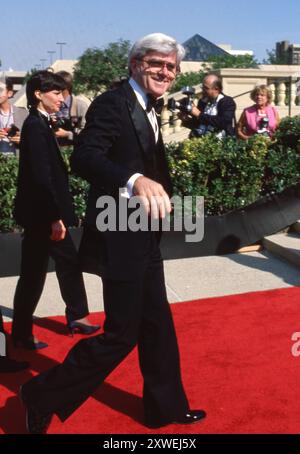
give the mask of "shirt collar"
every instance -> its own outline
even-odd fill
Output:
[[[217,104],[223,97],[224,99],[224,95],[222,93],[218,93],[220,94],[213,100],[209,100],[208,103],[211,105]]]
[[[129,79],[129,84],[130,84],[138,100],[138,101],[144,110],[146,110],[148,100],[147,95],[136,81],[132,78]]]
[[[41,109],[37,109],[39,112],[49,120],[50,120],[50,115],[45,111]]]

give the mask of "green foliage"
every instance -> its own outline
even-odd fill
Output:
[[[299,182],[300,178],[300,117],[296,116],[291,118],[284,118],[281,122],[273,141],[261,135],[255,135],[247,141],[239,141],[233,138],[226,138],[221,141],[209,134],[203,137],[185,141],[181,143],[172,143],[167,146],[167,155],[170,166],[174,189],[174,193],[180,195],[202,195],[205,199],[205,209],[207,215],[217,215],[246,206],[266,194],[280,192],[290,186]],[[18,159],[13,156],[7,156],[0,154],[0,232],[12,231],[17,228],[13,218],[13,201],[15,196],[18,165]],[[82,219],[85,213],[87,193],[89,186],[87,182],[70,174],[69,179],[71,192],[73,196],[77,215]],[[69,161],[71,148],[64,148],[62,153],[68,169],[70,172]]]
[[[252,55],[246,54],[248,55],[238,55],[240,56],[229,55],[211,56],[208,60],[211,64],[211,70],[217,70],[223,68],[255,68],[259,65],[257,61]]]
[[[300,153],[300,116],[296,116],[292,117],[286,117],[281,120],[280,125],[275,134],[275,140],[280,144],[286,147],[291,147],[296,148]]]
[[[296,116],[292,117],[286,117],[281,120],[280,125],[274,136],[274,140],[270,145],[268,153],[268,163],[266,171],[267,180],[266,182],[267,190],[274,193],[282,191],[286,187],[290,186],[299,182],[300,172],[300,116]]]
[[[75,209],[76,214],[79,219],[83,219],[85,215],[86,206],[88,190],[90,185],[84,180],[77,176],[74,176],[71,172],[69,161],[70,156],[73,148],[67,148],[67,147],[62,150],[62,155],[69,173],[69,186],[71,194],[73,198]]]
[[[271,51],[267,49],[266,51],[268,58],[263,60],[263,64],[270,64],[283,65],[288,64],[288,56],[287,54],[280,57],[276,55],[276,51],[277,50],[273,49]]]
[[[271,146],[268,152],[265,183],[265,193],[277,193],[282,191],[286,188],[300,182],[299,181],[300,177],[300,157],[299,152],[295,149],[287,147],[275,142]]]
[[[37,72],[38,72],[38,69],[34,68],[33,68],[27,72],[23,80],[23,83],[21,84],[26,85],[27,82],[29,78]]]
[[[170,90],[170,93],[176,92],[181,90],[182,87],[196,85],[202,83],[203,79],[205,75],[205,72],[200,70],[201,71],[195,72],[188,72],[179,74],[176,78],[175,81]]]
[[[221,141],[213,135],[208,134],[200,138],[185,141],[178,145],[172,144],[167,147],[169,163],[172,170],[172,176],[175,193],[179,195],[202,195],[205,199],[205,209],[207,215],[220,214],[245,206],[256,200],[260,195],[263,183],[264,168],[269,140],[261,136],[255,136],[248,141],[237,141],[233,138],[227,138]]]
[[[196,72],[188,72],[179,74],[176,78],[169,92],[172,93],[179,91],[183,87],[196,85],[202,83],[203,80],[206,74],[211,71],[215,71],[222,68],[257,68],[258,63],[254,57],[250,55],[237,56],[229,55],[222,56],[211,56],[209,59],[210,64],[203,64],[203,69]]]
[[[16,193],[16,183],[18,168],[18,159],[14,156],[7,156],[0,153],[0,201],[1,199],[0,208],[0,231],[6,232],[14,230],[16,227],[15,222],[13,218],[13,212],[14,200]]]
[[[110,43],[105,49],[93,48],[87,49],[79,59],[74,71],[74,93],[84,93],[92,99],[99,93],[109,88],[114,80],[119,79],[128,75],[127,60],[130,47],[130,42],[126,40],[120,40],[117,42]]]

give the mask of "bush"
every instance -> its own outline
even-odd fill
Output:
[[[1,199],[0,208],[0,231],[6,232],[15,230],[17,227],[14,220],[13,216],[13,212],[14,200],[16,193],[16,184],[18,168],[18,159],[14,156],[11,155],[7,156],[0,153],[0,201]]]
[[[20,229],[16,224],[13,215],[14,200],[16,193],[16,187],[18,168],[18,158],[12,155],[7,156],[0,153],[0,198],[1,202],[0,209],[0,232],[16,231]],[[73,197],[75,208],[75,212],[80,219],[84,219],[86,204],[87,192],[89,187],[88,183],[80,178],[70,174],[69,176],[70,190]],[[70,172],[69,157],[71,153],[71,149],[63,149],[62,154],[69,172]]]
[[[275,134],[274,138],[277,143],[285,147],[291,147],[296,148],[299,153],[300,149],[300,116],[295,116],[293,117],[286,117],[281,120],[280,125]]]
[[[75,208],[75,212],[79,219],[83,219],[85,215],[87,196],[89,187],[89,183],[77,176],[74,176],[71,172],[69,161],[70,156],[73,148],[65,148],[61,151],[67,168],[69,173],[69,186],[73,199]]]
[[[206,215],[216,215],[244,207],[266,194],[280,192],[286,188],[299,182],[300,176],[300,117],[284,118],[275,135],[275,140],[271,141],[267,138],[257,135],[246,141],[239,141],[233,138],[227,138],[221,141],[210,135],[178,143],[172,143],[167,146],[167,156],[170,166],[175,195],[202,195],[205,199]],[[13,202],[16,191],[16,183],[18,167],[18,159],[13,156],[0,155],[0,232],[14,231],[17,227],[13,218]],[[84,217],[89,183],[70,174],[70,187],[74,200],[76,213],[80,218]],[[69,157],[72,149],[63,149],[62,153],[69,171]]]
[[[182,196],[187,195],[202,195],[205,199],[205,209],[207,215],[220,214],[245,206],[255,201],[261,195],[265,165],[265,159],[268,149],[269,139],[261,136],[255,136],[248,141],[238,141],[233,138],[226,138],[221,141],[214,136],[209,134],[200,138],[187,140],[180,144],[170,144],[167,148],[167,152],[175,193]]]

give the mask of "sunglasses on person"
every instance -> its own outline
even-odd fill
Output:
[[[180,67],[175,64],[162,60],[152,59],[138,59],[138,61],[141,61],[148,64],[148,68],[152,69],[156,71],[161,71],[166,67],[168,72],[169,72],[175,75],[176,73],[180,72]]]

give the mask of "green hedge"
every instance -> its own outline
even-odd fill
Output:
[[[233,138],[227,138],[221,141],[211,135],[207,135],[201,138],[187,140],[179,144],[171,144],[167,147],[169,160],[175,193],[181,195],[202,195],[205,199],[205,209],[207,215],[219,214],[245,206],[256,200],[261,194],[263,185],[265,162],[268,149],[269,140],[261,136],[257,136],[248,141],[238,141]]]
[[[179,195],[203,195],[205,199],[205,209],[207,215],[217,215],[246,206],[259,198],[269,193],[277,193],[290,186],[299,182],[300,178],[300,116],[283,119],[275,135],[275,140],[271,141],[267,138],[257,135],[246,141],[241,141],[231,138],[227,138],[221,141],[210,135],[178,143],[172,143],[167,146],[167,155],[170,166],[175,193]],[[18,164],[17,158],[0,155],[0,231],[12,231],[17,228],[12,215]],[[70,186],[74,201],[77,214],[80,218],[84,217],[88,184],[84,181],[70,174]],[[66,149],[62,152],[68,167],[70,149]]]
[[[13,218],[13,213],[14,199],[16,192],[16,184],[18,169],[18,159],[14,156],[7,156],[0,153],[0,198],[1,202],[0,207],[0,232],[6,232],[19,230]],[[76,214],[81,220],[85,214],[87,191],[88,191],[88,183],[80,178],[70,174],[69,179],[71,192],[74,200]],[[69,171],[70,171],[69,162],[69,157],[72,150],[67,148],[62,151],[62,153],[66,164]]]
[[[300,181],[300,116],[294,117],[287,117],[282,120],[273,141],[264,136],[256,135],[245,141],[227,138],[221,141],[210,135],[195,139],[185,141],[179,144],[169,144],[167,148],[175,193],[182,195],[203,195],[205,199],[205,211],[207,215],[218,215],[235,209],[242,208],[267,194],[278,193]]]

